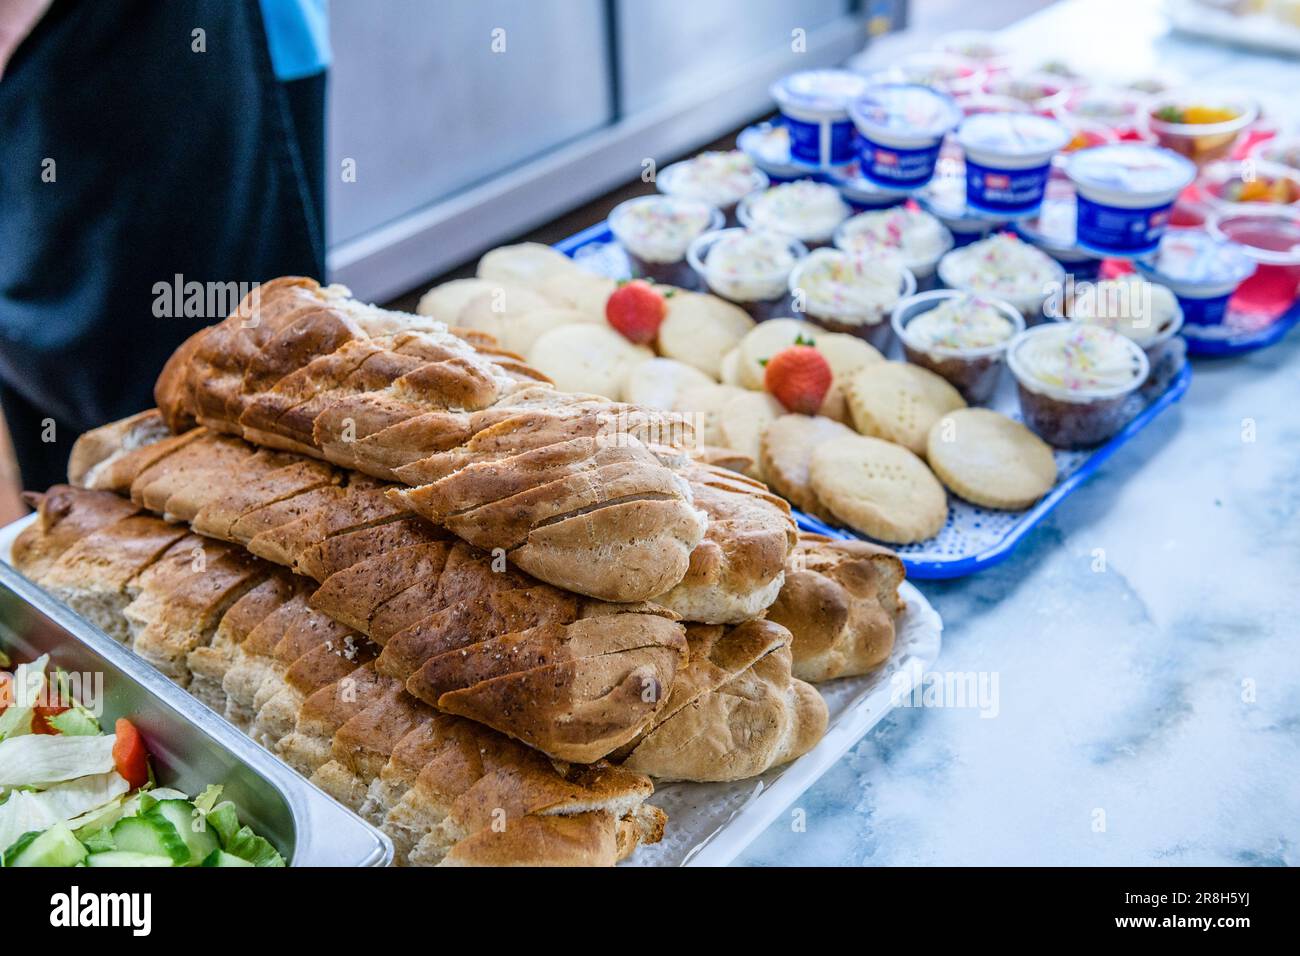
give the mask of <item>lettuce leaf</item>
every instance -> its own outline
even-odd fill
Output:
[[[36,786],[41,787],[94,774],[105,774],[114,769],[112,750],[116,735],[90,736],[35,735],[29,734],[0,740],[0,787]]]

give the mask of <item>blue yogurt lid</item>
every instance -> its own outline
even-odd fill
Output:
[[[787,76],[775,82],[770,89],[770,94],[780,107],[800,109],[820,113],[847,115],[849,103],[863,91],[867,84],[867,77],[845,70],[824,69],[798,72]]]
[[[953,98],[928,86],[905,83],[883,83],[870,86],[851,104],[850,111],[855,123],[861,128],[874,129],[900,136],[912,136],[936,139],[943,136],[960,121],[961,111]]]
[[[1071,155],[1067,163],[1067,172],[1072,181],[1091,188],[1138,194],[1176,192],[1188,185],[1196,176],[1196,167],[1191,161],[1168,149],[1137,143],[1122,143],[1082,149]]]
[[[1255,263],[1236,242],[1217,239],[1201,228],[1180,228],[1167,231],[1156,253],[1146,259],[1135,262],[1136,269],[1151,277],[1168,280],[1186,286],[1223,286],[1242,282],[1255,271]]]

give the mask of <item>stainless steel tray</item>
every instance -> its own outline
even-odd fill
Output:
[[[240,818],[273,843],[291,866],[384,866],[392,862],[393,848],[387,837],[312,785],[132,653],[35,586],[8,564],[14,537],[35,515],[0,529],[0,647],[18,662],[49,653],[53,663],[71,672],[103,674],[103,719],[108,727],[117,716],[128,716],[145,737],[159,784],[196,795],[208,784],[220,784],[238,809]]]

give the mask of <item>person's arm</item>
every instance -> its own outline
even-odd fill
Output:
[[[0,80],[3,75],[13,54],[21,43],[31,32],[51,5],[52,0],[0,0]]]

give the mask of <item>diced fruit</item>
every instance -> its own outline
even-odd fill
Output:
[[[112,836],[116,849],[157,856],[165,856],[171,859],[174,865],[181,866],[189,862],[190,849],[171,823],[162,816],[147,815],[122,819],[113,827]]]
[[[19,839],[5,854],[4,867],[68,867],[77,865],[88,855],[85,847],[78,841],[66,824],[58,823],[42,832],[30,833]]]
[[[795,344],[780,351],[767,362],[764,375],[764,386],[789,412],[809,415],[816,414],[821,407],[832,384],[832,371],[824,356],[813,345]]]
[[[218,847],[218,840],[203,815],[196,815],[194,805],[182,800],[163,800],[147,812],[146,817],[160,817],[171,824],[189,849],[189,858],[185,865],[197,865]]]
[[[112,750],[112,754],[117,772],[128,782],[132,789],[138,788],[148,782],[149,776],[147,751],[139,733],[132,723],[124,718],[118,718],[115,725],[116,738]]]
[[[113,867],[122,868],[145,867],[173,867],[174,863],[170,857],[130,851],[115,850],[89,854],[84,864],[89,867]]]
[[[667,312],[667,304],[664,296],[647,282],[640,280],[633,280],[622,285],[613,292],[606,301],[605,313],[608,322],[615,330],[634,343],[644,345],[654,341]]]
[[[254,867],[253,863],[218,849],[204,858],[200,865],[204,867]]]

